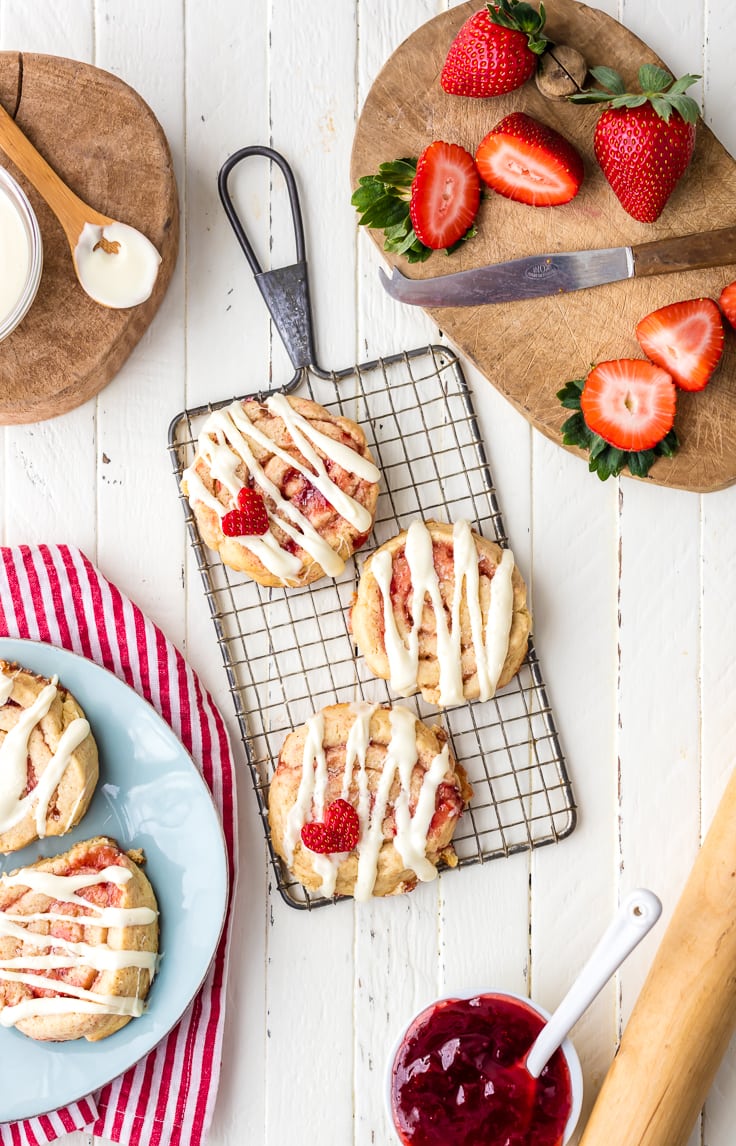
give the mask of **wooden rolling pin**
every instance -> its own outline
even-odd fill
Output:
[[[731,778],[622,1037],[621,1047],[608,1073],[579,1146],[686,1146],[736,1024],[736,770]]]

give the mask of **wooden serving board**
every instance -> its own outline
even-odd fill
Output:
[[[574,143],[585,159],[585,182],[573,202],[557,208],[531,208],[490,192],[481,205],[477,236],[450,258],[438,253],[423,264],[409,265],[403,257],[385,256],[409,277],[424,278],[532,254],[635,244],[665,237],[719,228],[736,223],[736,164],[706,126],[699,121],[694,158],[656,224],[640,224],[625,214],[594,159],[593,133],[601,108],[544,99],[533,80],[509,95],[483,100],[446,95],[438,80],[449,46],[463,22],[482,5],[472,0],[429,21],[408,38],[388,60],[369,93],[356,130],[351,163],[351,183],[354,188],[360,176],[375,172],[382,161],[417,155],[435,138],[458,143],[473,153],[486,133],[509,112],[520,109],[557,129]],[[722,288],[736,278],[733,266],[629,281],[565,295],[513,303],[428,311],[450,340],[544,435],[561,444],[560,428],[566,416],[555,394],[570,379],[584,377],[593,362],[614,358],[643,356],[633,334],[636,323],[650,311],[674,301],[705,295],[717,298]],[[705,493],[736,482],[736,334],[728,328],[724,356],[713,380],[702,394],[679,393],[676,424],[682,446],[674,458],[657,460],[648,481]],[[549,37],[579,49],[590,66],[606,64],[618,70],[631,85],[642,62],[665,65],[643,42],[606,14],[571,0],[545,0]],[[371,232],[382,249],[383,234]]]
[[[51,210],[0,150],[0,161],[24,187],[38,216],[44,247],[43,275],[35,303],[17,330],[0,344],[0,424],[20,424],[49,418],[71,410],[99,392],[111,380],[146,331],[163,298],[175,266],[179,234],[177,193],[170,152],[162,129],[142,98],[118,78],[84,63],[51,56],[0,52],[0,101],[55,171],[88,205],[145,233],[161,253],[162,263],[152,297],[137,307],[114,311],[94,303],[78,284],[65,234]]]

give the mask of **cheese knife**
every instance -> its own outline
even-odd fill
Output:
[[[383,286],[393,298],[409,304],[430,307],[456,307],[515,301],[561,294],[628,279],[731,264],[736,264],[736,226],[664,239],[631,246],[536,255],[426,279],[409,279],[395,268],[390,278],[380,267],[379,273]]]

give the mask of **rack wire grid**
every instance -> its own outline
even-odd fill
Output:
[[[305,910],[335,902],[310,893],[292,878],[272,848],[268,824],[268,784],[285,737],[324,705],[361,700],[389,704],[395,701],[387,683],[373,677],[356,650],[349,628],[349,614],[362,563],[372,550],[367,546],[336,580],[325,578],[305,588],[269,589],[226,567],[203,543],[181,485],[182,473],[194,456],[198,433],[206,416],[234,399],[184,411],[170,424],[169,447],[192,544],[221,651],[279,891],[288,905]],[[321,377],[305,371],[300,387],[327,409],[358,421],[383,477],[372,539],[375,548],[408,527],[413,519],[467,521],[503,546],[509,545],[468,385],[456,355],[444,346],[431,346],[379,359]],[[491,700],[440,710],[416,697],[411,698],[420,719],[446,727],[456,759],[464,766],[473,789],[473,798],[453,838],[460,868],[559,841],[572,833],[576,822],[575,802],[538,658],[531,640],[527,657],[518,675]]]

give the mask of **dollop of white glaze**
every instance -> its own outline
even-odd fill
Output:
[[[490,606],[484,627],[480,591],[479,554],[468,522],[460,521],[454,524],[452,547],[454,571],[453,595],[448,619],[434,562],[432,537],[424,522],[416,521],[409,526],[404,549],[412,586],[411,626],[405,640],[399,632],[391,595],[393,557],[387,550],[378,551],[371,560],[370,568],[382,598],[385,648],[389,663],[390,685],[402,697],[418,691],[419,641],[422,613],[428,598],[433,611],[436,625],[436,652],[439,670],[439,705],[456,705],[464,702],[461,626],[461,606],[466,604],[470,621],[471,636],[478,676],[479,699],[488,700],[494,695],[506,657],[513,616],[513,554],[506,548],[491,580]]]
[[[127,308],[140,304],[150,297],[158,276],[161,259],[159,252],[146,236],[131,226],[118,222],[100,226],[87,222],[84,226],[74,250],[74,259],[81,285],[88,295],[102,305],[115,309]]]

